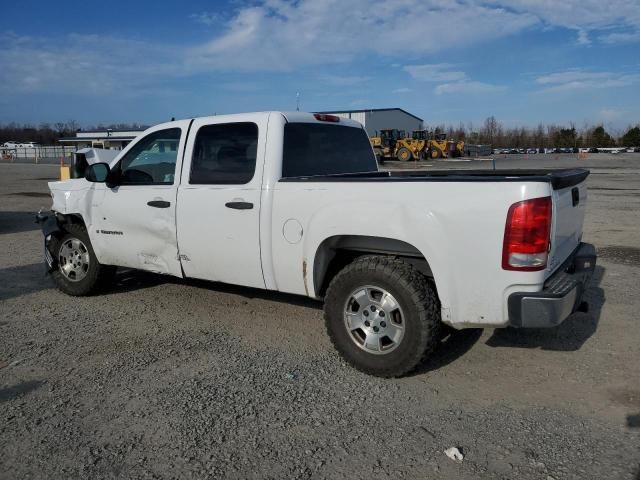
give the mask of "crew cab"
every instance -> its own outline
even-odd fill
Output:
[[[596,262],[595,248],[581,241],[587,194],[587,170],[379,171],[367,134],[360,123],[328,114],[263,112],[178,120],[152,127],[139,136],[111,162],[90,164],[85,178],[49,183],[53,199],[52,211],[38,214],[45,238],[45,258],[56,287],[69,295],[89,295],[109,286],[117,267],[145,270],[177,277],[203,279],[324,299],[326,328],[336,348],[349,363],[367,373],[386,377],[403,375],[416,367],[438,342],[442,323],[457,329],[481,327],[550,327],[558,324],[578,308]]]

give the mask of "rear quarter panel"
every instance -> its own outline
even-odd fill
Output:
[[[272,218],[273,224],[271,248],[275,280],[279,291],[314,296],[317,286],[313,284],[313,270],[316,251],[324,240],[335,235],[365,235],[397,239],[411,244],[423,254],[431,267],[442,306],[443,321],[459,327],[484,326],[503,326],[508,318],[503,299],[507,290],[532,291],[541,288],[546,272],[514,272],[501,270],[501,255],[506,215],[511,204],[526,199],[550,195],[551,186],[543,182],[408,182],[372,181],[368,182],[279,182],[274,185]],[[302,226],[300,242],[292,243],[285,237],[285,224],[293,220]]]

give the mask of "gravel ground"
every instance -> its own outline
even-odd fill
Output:
[[[580,165],[592,168],[585,240],[596,244],[600,252],[599,266],[588,295],[592,308],[589,314],[576,314],[557,329],[530,331],[460,331],[444,339],[433,357],[412,376],[389,381],[365,376],[342,363],[325,336],[320,304],[303,298],[217,284],[178,280],[137,272],[121,272],[115,286],[105,295],[73,299],[54,290],[43,271],[41,234],[32,222],[32,212],[51,205],[45,180],[56,176],[56,167],[0,164],[0,478],[238,478],[603,479],[640,479],[640,330],[636,319],[640,304],[640,154],[619,156],[595,155],[586,161],[567,156],[510,157],[497,160],[497,168]],[[447,162],[443,167],[489,168],[491,162]],[[454,445],[465,455],[461,463],[450,460],[443,452]]]

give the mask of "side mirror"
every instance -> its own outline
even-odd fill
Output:
[[[87,181],[95,183],[105,183],[109,177],[110,171],[110,166],[106,163],[95,163],[87,167],[85,177]]]

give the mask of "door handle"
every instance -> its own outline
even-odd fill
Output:
[[[252,209],[253,207],[253,203],[241,201],[235,201],[231,202],[228,202],[224,205],[228,208],[241,210],[245,210]]]
[[[171,205],[169,201],[159,200],[155,200],[147,202],[147,205],[152,207],[159,208],[167,208]]]
[[[579,191],[578,187],[574,187],[572,190],[572,206],[574,207],[579,204],[580,198]]]

